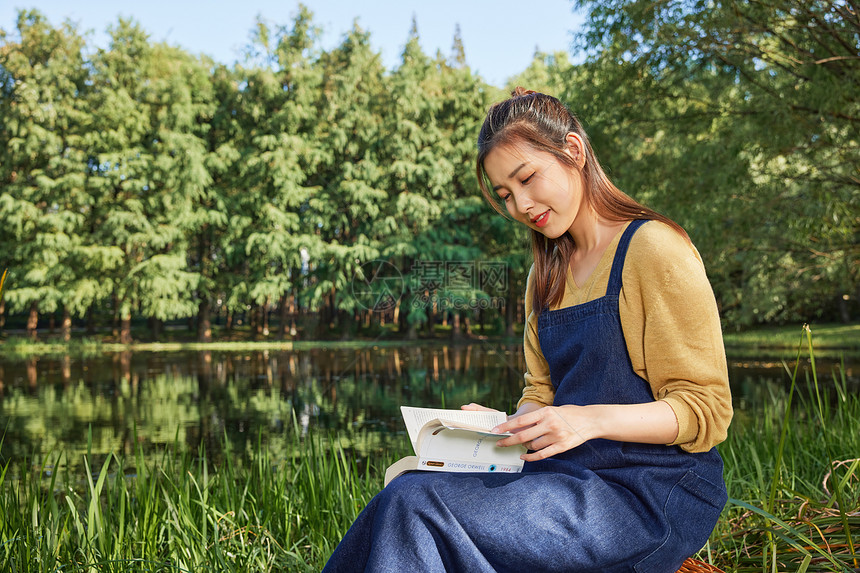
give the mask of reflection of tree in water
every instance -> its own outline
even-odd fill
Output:
[[[63,454],[73,468],[80,470],[91,430],[93,454],[132,454],[141,449],[147,456],[169,448],[195,455],[201,447],[216,464],[228,445],[231,455],[246,455],[260,439],[274,460],[299,455],[299,440],[311,431],[325,440],[337,439],[345,449],[363,457],[404,441],[399,406],[403,404],[454,407],[474,400],[505,409],[518,393],[521,373],[513,377],[507,364],[483,345],[381,347],[255,352],[119,353],[79,358],[67,356],[5,361],[0,376],[0,423],[6,430],[2,459],[20,460],[49,452]]]
[[[22,460],[50,452],[52,458],[62,453],[74,470],[80,470],[91,430],[93,453],[102,456],[109,452],[131,455],[139,450],[150,456],[169,448],[195,457],[201,447],[215,464],[225,455],[246,456],[260,440],[273,460],[292,458],[302,452],[301,440],[311,433],[324,441],[335,440],[359,459],[406,446],[399,405],[455,408],[472,400],[502,410],[512,411],[521,391],[523,366],[521,345],[480,344],[454,346],[427,344],[419,345],[257,352],[115,353],[102,356],[5,359],[0,367],[0,425],[4,432],[0,460]],[[768,400],[771,390],[786,385],[781,364],[733,364],[731,373],[738,414]],[[854,392],[859,381],[849,364],[848,384]],[[830,372],[831,366],[819,362],[819,373]],[[38,467],[42,459],[31,459]]]

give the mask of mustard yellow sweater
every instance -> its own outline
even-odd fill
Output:
[[[619,296],[620,318],[628,352],[635,372],[650,384],[654,399],[666,401],[672,408],[679,423],[679,432],[674,444],[690,452],[705,451],[724,440],[733,414],[726,361],[717,306],[699,252],[674,230],[661,222],[651,221],[642,226],[634,235],[630,244],[622,274],[623,286]],[[525,298],[526,326],[524,334],[524,347],[526,367],[525,386],[520,404],[528,401],[551,406],[554,394],[547,363],[541,351],[537,330],[537,317],[532,307],[532,268],[529,274]],[[576,285],[569,270],[563,302],[550,310],[577,305],[602,297],[606,292],[611,266],[623,229],[605,251],[597,267],[584,285]]]

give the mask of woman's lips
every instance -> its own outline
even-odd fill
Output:
[[[549,210],[548,210],[531,220],[538,228],[542,227],[546,225],[548,221]]]

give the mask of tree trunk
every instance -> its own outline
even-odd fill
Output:
[[[434,337],[435,333],[435,324],[436,326],[438,312],[437,311],[437,303],[432,297],[432,293],[427,303],[429,306],[426,311],[428,317],[427,324],[427,332],[430,337]]]
[[[279,327],[278,334],[281,339],[287,339],[289,330],[288,319],[289,318],[288,307],[289,295],[284,292],[279,299],[278,305],[279,319]]]
[[[61,335],[64,342],[69,342],[71,338],[71,328],[72,324],[71,317],[70,313],[67,307],[64,307],[63,312],[61,328]]]
[[[452,323],[451,338],[454,340],[458,340],[462,338],[463,334],[461,328],[461,318],[459,313],[460,312],[456,311],[452,313]]]
[[[157,341],[160,339],[163,332],[163,321],[155,317],[150,317],[149,322],[150,334],[153,341]]]
[[[289,304],[290,326],[289,334],[292,338],[296,338],[297,336],[296,318],[300,310],[297,303],[297,298],[295,294],[291,294],[289,298]]]
[[[226,314],[225,323],[225,331],[228,333],[232,333],[234,321],[234,312],[228,310]]]
[[[260,309],[261,317],[260,324],[262,325],[261,334],[264,337],[268,337],[270,332],[269,325],[269,314],[270,316],[269,307],[269,301],[268,297]]]
[[[249,330],[250,336],[256,337],[257,333],[257,320],[258,316],[256,304],[252,304],[250,310],[247,314],[247,319]]]
[[[130,311],[123,311],[121,312],[119,340],[120,344],[132,344],[131,327],[131,315]]]
[[[86,316],[86,331],[85,329],[87,335],[92,335],[95,333],[95,329],[94,314],[93,305],[89,305],[91,306],[87,309]]]
[[[416,340],[418,336],[418,325],[416,321],[409,321],[409,316],[410,312],[408,310],[410,303],[408,302],[402,302],[407,307],[399,313],[400,317],[400,326],[399,328],[400,332],[405,332],[407,340]],[[410,297],[405,300],[412,299]]]
[[[208,297],[203,297],[199,304],[198,311],[197,324],[198,342],[211,342],[212,336],[210,310],[210,302]]]
[[[336,330],[340,332],[340,338],[343,340],[347,340],[351,339],[353,332],[354,320],[350,319],[350,315],[345,310],[337,310],[336,317]]]
[[[118,338],[120,334],[119,330],[120,314],[120,303],[118,297],[115,295],[113,295],[113,311],[114,309],[111,325],[112,336],[115,338]]]
[[[30,306],[27,324],[27,331],[28,337],[32,340],[37,340],[38,312],[38,302],[33,301]]]

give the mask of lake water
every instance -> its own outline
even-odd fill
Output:
[[[234,352],[126,352],[79,358],[64,356],[0,360],[0,462],[28,460],[32,465],[50,464],[61,451],[72,466],[89,450],[95,455],[157,452],[165,446],[195,452],[203,445],[209,457],[221,452],[226,441],[233,452],[250,451],[260,440],[279,454],[287,455],[284,436],[298,431],[373,436],[367,448],[385,447],[391,440],[404,441],[399,405],[453,408],[472,401],[512,411],[520,394],[524,366],[521,344],[507,345],[483,341],[463,345],[427,344],[349,348],[319,346],[309,350]],[[780,359],[730,358],[730,380],[738,419],[751,416],[769,400],[789,386],[790,380]],[[860,390],[860,363],[856,356],[844,366],[850,391]],[[817,371],[824,384],[831,380],[836,362],[818,359]]]

